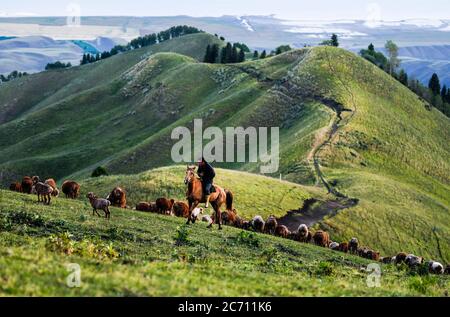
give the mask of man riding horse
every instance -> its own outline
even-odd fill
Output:
[[[215,172],[214,168],[202,157],[200,161],[199,159],[197,173],[200,178],[201,178],[203,186],[204,192],[204,193],[206,200],[205,208],[209,208],[209,204],[210,196],[213,191],[213,180],[216,175]]]
[[[187,166],[184,182],[187,186],[186,199],[187,197],[189,208],[189,214],[187,218],[187,224],[195,222],[195,219],[191,219],[192,211],[201,203],[205,202],[207,207],[208,207],[209,202],[214,210],[214,223],[216,223],[221,230],[222,226],[221,211],[221,206],[225,205],[227,211],[234,211],[233,204],[233,195],[231,191],[224,189],[217,185],[213,185],[213,180],[215,176],[215,172],[211,165],[206,162],[204,158],[202,158],[198,165],[198,171],[196,171],[197,166]],[[212,222],[208,227],[212,228]]]

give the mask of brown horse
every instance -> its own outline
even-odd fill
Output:
[[[203,191],[203,186],[201,181],[195,174],[196,166],[187,166],[186,174],[185,179],[185,183],[188,187],[187,194],[187,198],[189,206],[189,216],[187,222],[188,225],[191,221],[191,215],[193,210],[201,203],[206,203],[206,198]],[[222,222],[220,209],[223,204],[225,204],[227,210],[232,211],[233,209],[233,195],[230,191],[222,189],[222,188],[214,184],[215,192],[210,194],[210,203],[213,208],[215,212],[215,219],[221,231],[222,227]],[[211,228],[212,226],[212,222],[208,227]]]

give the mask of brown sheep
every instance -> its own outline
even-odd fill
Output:
[[[33,181],[31,177],[27,176],[24,176],[21,184],[22,190],[22,192],[27,194],[31,194],[32,192]]]
[[[236,210],[228,210],[223,212],[222,212],[221,216],[222,218],[222,222],[224,225],[233,226],[235,225],[236,219],[237,217]]]
[[[400,253],[395,256],[395,264],[405,263],[406,262],[407,254],[403,252]]]
[[[314,243],[319,246],[325,247],[329,247],[328,246],[330,242],[330,238],[328,233],[320,230],[316,232],[313,237]]]
[[[272,216],[269,216],[265,224],[264,231],[266,233],[271,235],[275,234],[276,229],[278,225],[278,224],[277,220],[275,216],[271,215]]]
[[[111,214],[109,208],[111,204],[109,200],[101,198],[97,198],[94,194],[95,193],[89,192],[86,197],[88,198],[93,209],[93,215],[96,214],[100,218],[100,214],[96,211],[99,210],[103,210],[105,214],[105,218],[109,220],[111,218]]]
[[[186,203],[182,202],[175,202],[173,206],[173,212],[176,217],[187,218],[189,217],[189,207]]]
[[[234,226],[237,228],[243,228],[243,225],[244,221],[240,216],[236,215],[236,220],[235,218]]]
[[[66,198],[74,199],[78,198],[80,191],[80,185],[77,183],[76,182],[67,180],[62,185],[62,191],[65,195]]]
[[[244,230],[250,230],[252,226],[250,221],[245,220],[243,221],[242,222],[242,227],[240,227]]]
[[[52,196],[57,197],[59,196],[59,191],[57,187],[56,182],[54,179],[50,178],[45,181],[45,185],[46,184],[52,187],[53,190],[52,195]]]
[[[42,197],[42,202],[44,202],[44,204],[50,205],[51,199],[51,195],[53,191],[53,188],[49,185],[39,182],[35,184],[34,184],[32,188],[32,193],[33,193],[37,194],[38,200],[38,202],[41,202],[41,195]]]
[[[349,251],[349,246],[347,242],[342,242],[344,243],[340,243],[338,249],[338,251],[345,253],[348,253]]]
[[[9,188],[10,190],[16,192],[20,192],[18,193],[22,192],[22,184],[18,182],[14,183],[12,183]]]
[[[159,198],[156,200],[156,204],[158,213],[162,214],[166,214],[168,215],[172,213],[172,209],[175,202],[173,199],[169,200],[165,198]]]
[[[156,205],[155,203],[141,202],[136,205],[136,209],[137,211],[148,212],[156,212]]]
[[[110,201],[112,206],[120,208],[125,208],[127,207],[126,203],[127,203],[126,199],[126,195],[125,191],[121,188],[119,187],[115,187],[107,197],[106,199]]]
[[[287,239],[289,237],[290,233],[289,229],[285,226],[283,225],[279,225],[275,228],[274,235],[280,237]]]
[[[359,242],[357,238],[352,238],[349,242],[348,244],[350,253],[356,254],[357,252],[358,254],[358,248]]]
[[[367,255],[367,259],[374,260],[372,261],[377,261],[377,263],[380,259],[380,252],[375,251],[371,250],[368,250]]]

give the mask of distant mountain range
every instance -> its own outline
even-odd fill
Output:
[[[356,51],[372,42],[377,48],[382,48],[387,39],[391,39],[401,47],[405,47],[401,52],[404,62],[402,66],[415,77],[423,81],[427,81],[433,72],[438,73],[443,81],[450,84],[448,77],[450,34],[450,20],[417,19],[398,21],[375,21],[353,20],[317,21],[308,20],[296,21],[279,19],[272,16],[238,16],[204,17],[176,16],[172,17],[82,17],[80,27],[66,27],[66,17],[48,17],[0,18],[0,37],[48,37],[55,41],[48,47],[30,45],[27,49],[0,51],[0,73],[16,70],[32,72],[42,70],[47,62],[59,59],[66,62],[79,60],[83,52],[90,52],[91,46],[103,52],[117,43],[124,43],[138,36],[167,29],[174,25],[192,25],[213,34],[218,34],[233,41],[244,42],[253,49],[262,50],[271,50],[282,44],[288,44],[294,47],[302,47],[306,45],[316,45],[330,37],[332,33],[338,34],[342,47]],[[71,44],[66,41],[76,41]],[[38,53],[32,48],[39,49]],[[6,53],[10,58],[5,58]]]

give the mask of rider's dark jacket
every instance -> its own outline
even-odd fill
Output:
[[[215,173],[214,169],[210,164],[205,161],[198,169],[197,173],[199,174],[204,182],[212,182],[212,181],[216,174]]]

